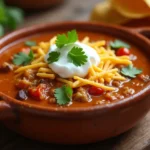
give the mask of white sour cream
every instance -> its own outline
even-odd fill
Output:
[[[50,64],[49,63],[49,68],[50,68],[57,74],[61,77],[64,78],[72,78],[74,76],[85,77],[88,73],[89,68],[93,65],[99,65],[100,61],[100,58],[96,51],[91,47],[88,46],[88,45],[78,42],[76,42],[72,44],[69,44],[61,48],[57,48],[57,46],[55,44],[51,46],[49,51],[45,57],[45,60],[48,64],[47,58],[49,57],[49,53],[53,51],[59,51],[60,53],[60,55],[59,60]],[[68,57],[67,58],[68,53],[74,46],[82,48],[85,53],[85,54],[88,58],[87,57],[87,61],[84,65],[78,66],[74,65],[73,63],[69,62]]]

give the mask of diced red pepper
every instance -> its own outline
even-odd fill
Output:
[[[101,88],[95,87],[96,86],[92,86],[88,89],[88,93],[91,95],[97,96],[103,94],[104,92],[105,91]]]
[[[35,100],[42,100],[42,95],[43,97],[44,92],[46,89],[46,85],[45,84],[41,84],[36,87],[32,88],[29,89],[29,91],[30,97],[31,95],[34,99],[35,97]]]
[[[121,48],[117,50],[116,55],[119,56],[128,55],[126,56],[130,55],[130,50],[127,48]]]

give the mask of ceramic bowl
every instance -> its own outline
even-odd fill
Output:
[[[26,137],[37,140],[46,142],[64,144],[83,144],[95,142],[116,136],[128,130],[137,124],[147,113],[150,108],[150,82],[148,85],[135,95],[126,99],[105,105],[100,105],[92,106],[88,108],[74,108],[70,109],[66,108],[47,108],[19,101],[0,92],[0,96],[4,99],[0,101],[0,118],[7,127],[17,132]],[[46,24],[33,26],[28,28],[21,29],[7,35],[0,40],[0,49],[2,49],[11,43],[16,42],[17,40],[45,32],[52,32],[57,31],[61,29],[69,30],[73,29],[89,31],[111,35],[115,36],[115,37],[124,39],[146,52],[150,55],[150,40],[142,35],[148,35],[150,32],[150,28],[140,29],[132,29],[124,28],[119,26],[115,26],[107,25],[99,23],[81,22],[63,22],[65,23]]]

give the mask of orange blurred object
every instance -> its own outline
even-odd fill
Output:
[[[101,2],[97,4],[96,5],[91,13],[90,19],[93,21],[100,21],[111,24],[119,24],[130,27],[137,27],[146,26],[150,26],[150,0],[106,0],[103,2]]]
[[[150,0],[110,0],[111,3],[113,8],[114,8],[122,15],[129,18],[140,18],[145,17],[150,15]]]
[[[106,23],[109,23],[114,24],[112,23],[119,24],[126,23],[129,19],[123,16],[114,9],[109,1],[103,1],[105,2],[101,2],[97,4],[96,5],[93,10],[91,14],[90,19],[93,21],[102,21]]]

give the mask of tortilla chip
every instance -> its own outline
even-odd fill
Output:
[[[117,10],[115,11],[117,11],[122,15],[125,17],[130,18],[142,18],[148,16],[150,16],[150,0],[110,0],[110,2],[113,8]]]
[[[108,1],[104,1],[106,2],[99,3],[95,6],[91,14],[91,15],[90,19],[93,21],[102,21],[106,23],[110,23],[114,24],[112,23],[121,24],[127,22],[129,19],[123,16],[119,13],[113,8],[112,7],[110,2]]]

